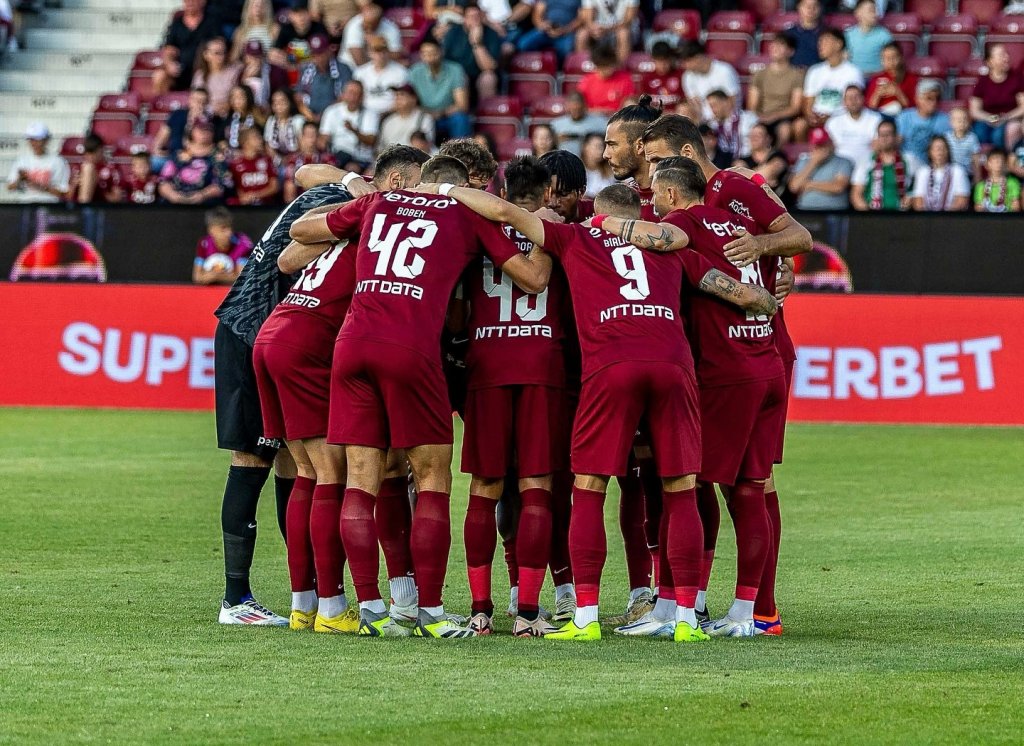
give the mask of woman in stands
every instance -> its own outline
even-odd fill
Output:
[[[187,133],[196,121],[211,119],[209,108],[209,95],[204,87],[190,90],[187,107],[173,111],[157,132],[153,145],[154,154],[153,169],[158,172],[166,161],[173,158],[183,149]]]
[[[235,85],[231,90],[229,98],[229,113],[220,123],[217,139],[219,146],[233,151],[239,149],[239,135],[242,130],[252,127],[262,128],[265,123],[265,115],[256,107],[253,91],[246,85]]]
[[[556,134],[551,126],[547,124],[537,124],[532,127],[531,134],[532,153],[535,157],[539,157],[549,152],[558,148],[558,139]]]
[[[242,12],[242,22],[233,37],[231,59],[238,62],[241,58],[246,44],[250,41],[259,41],[264,49],[270,49],[277,35],[279,27],[274,18],[271,0],[246,0]]]
[[[610,164],[603,158],[604,144],[604,133],[590,133],[584,139],[581,146],[581,158],[586,168],[587,180],[586,197],[591,199],[605,187],[616,183]]]
[[[192,79],[192,88],[205,88],[209,94],[209,107],[216,116],[225,116],[229,109],[229,96],[232,89],[237,83],[241,72],[241,64],[236,62],[229,64],[227,60],[227,43],[225,39],[218,37],[206,41],[199,56],[197,67]]]
[[[264,138],[268,147],[279,156],[284,157],[297,151],[300,137],[305,118],[298,114],[297,105],[291,89],[281,89],[274,92],[271,97],[271,114],[266,123],[264,130]]]
[[[931,138],[928,148],[929,165],[920,167],[914,176],[912,205],[915,211],[962,211],[968,208],[971,194],[971,186],[969,177],[964,167],[951,162],[951,152],[947,140],[941,134]]]
[[[749,136],[751,151],[750,155],[736,160],[735,165],[748,168],[762,175],[766,182],[775,193],[782,198],[786,192],[786,184],[789,165],[786,156],[779,150],[775,148],[774,139],[767,125],[759,123],[752,126]]]
[[[989,47],[985,62],[989,72],[978,79],[969,102],[974,131],[982,145],[989,144],[1002,148],[1014,144],[1021,135],[1021,117],[1024,113],[1024,85],[1019,74],[1012,69],[1009,55],[1004,45],[994,44]]]

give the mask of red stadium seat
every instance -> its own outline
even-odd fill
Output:
[[[131,72],[142,71],[155,71],[163,66],[163,58],[160,50],[142,50],[136,54],[131,68]]]
[[[562,95],[567,95],[575,90],[579,83],[586,74],[591,72],[595,69],[588,52],[576,52],[569,55],[564,61],[561,88]]]
[[[123,137],[116,142],[113,154],[114,158],[130,158],[133,154],[143,151],[152,152],[154,139],[151,135],[131,135],[133,136]]]
[[[766,55],[761,54],[759,55],[746,55],[738,60],[735,65],[737,71],[742,79],[749,79],[760,70],[766,67],[770,63],[770,58]]]
[[[708,20],[708,29],[705,42],[708,53],[711,57],[733,63],[753,50],[753,39],[756,28],[754,15],[747,11],[721,11],[713,14]]]
[[[903,11],[917,14],[925,24],[930,24],[945,16],[946,12],[946,0],[905,0]]]
[[[769,50],[769,44],[776,35],[781,32],[793,27],[799,23],[799,16],[795,13],[781,13],[765,19],[761,26],[761,34],[760,53],[767,54]]]
[[[894,41],[900,45],[905,58],[915,56],[921,51],[919,47],[923,30],[923,25],[919,17],[912,13],[888,13],[881,20],[882,25],[891,32]]]
[[[981,26],[989,26],[992,21],[1001,14],[1004,4],[1004,0],[960,0],[959,12],[965,14],[973,16]]]
[[[633,52],[628,57],[626,63],[626,67],[635,76],[654,71],[654,64],[650,55],[644,52]]]
[[[946,65],[940,58],[929,56],[909,58],[906,62],[907,70],[921,77],[938,78],[944,78],[946,74]]]
[[[952,100],[941,100],[938,105],[938,110],[947,113],[958,107],[968,109],[968,101],[966,100],[950,99]]]
[[[961,66],[959,71],[953,82],[953,98],[956,100],[966,100],[970,98],[978,78],[983,75],[987,74],[987,68],[983,59],[973,58],[968,60]]]
[[[517,156],[532,154],[532,144],[530,140],[525,138],[516,138],[497,145],[499,160],[506,162]]]
[[[739,5],[741,9],[752,13],[757,19],[762,21],[780,12],[781,8],[781,4],[780,0],[740,0]]]
[[[700,12],[693,10],[662,10],[655,15],[652,24],[654,32],[672,32],[676,34],[682,39],[695,41],[699,38],[701,31],[701,21]]]
[[[978,25],[974,18],[968,15],[956,15],[937,20],[932,29],[927,49],[928,55],[936,57],[943,61],[948,68],[956,69],[977,52],[977,45]]]
[[[408,54],[413,51],[412,47],[421,34],[427,22],[421,11],[417,8],[398,7],[385,10],[384,16],[396,24],[399,29],[404,50]]]
[[[131,93],[103,94],[99,100],[96,109],[96,113],[108,114],[129,115],[137,119],[141,111],[141,103],[137,95]]]
[[[542,52],[524,52],[515,55],[510,62],[509,83],[509,93],[526,102],[542,96],[555,95],[557,85],[555,76],[558,68],[556,55],[552,50]]]
[[[141,104],[138,96],[133,93],[122,93],[102,95],[93,113],[90,129],[107,144],[111,145],[121,137],[133,134],[138,124],[141,111]]]
[[[856,25],[856,17],[851,13],[833,13],[824,16],[824,22],[827,27],[835,28],[844,31],[848,28]]]
[[[149,112],[145,118],[143,125],[143,133],[148,136],[155,136],[169,116],[169,114],[160,112]]]
[[[159,96],[154,100],[150,110],[150,116],[154,112],[167,114],[178,109],[188,107],[189,93],[188,91],[177,92],[164,94]]]
[[[518,98],[506,96],[498,96],[482,99],[479,103],[476,110],[476,130],[490,135],[498,144],[518,137],[522,133],[521,124],[523,116],[523,109],[522,104]]]
[[[84,156],[84,137],[76,136],[65,138],[62,142],[60,150],[60,155],[66,159]]]
[[[993,44],[998,43],[1004,45],[1010,57],[1012,65],[1016,67],[1024,63],[1024,16],[1014,15],[1005,15],[996,17],[992,22],[986,40],[986,50]]]
[[[565,98],[562,96],[547,96],[531,102],[531,115],[532,123],[546,123],[555,118],[565,114]]]
[[[134,134],[135,125],[135,121],[127,119],[97,119],[95,113],[90,126],[91,132],[102,139],[105,144],[111,145],[120,139]]]

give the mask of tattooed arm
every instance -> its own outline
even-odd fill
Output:
[[[656,223],[640,220],[628,220],[607,215],[599,227],[604,230],[618,236],[642,249],[662,252],[675,251],[689,246],[689,237],[686,232],[677,226],[667,223]]]
[[[771,317],[775,315],[779,306],[777,301],[765,288],[758,286],[737,281],[720,271],[712,268],[703,277],[699,286],[702,291],[715,296],[755,314],[763,314]]]

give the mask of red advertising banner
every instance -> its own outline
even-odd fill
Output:
[[[787,320],[798,349],[790,412],[792,421],[872,422],[1024,425],[1024,326],[1019,323],[1024,300],[1011,298],[797,294],[787,301]],[[45,284],[4,284],[2,293],[4,316],[0,331],[0,405],[131,407],[163,409],[210,409],[213,405],[213,311],[224,296],[224,287]]]

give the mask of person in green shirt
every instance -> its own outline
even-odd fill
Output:
[[[428,36],[421,44],[419,50],[421,61],[410,67],[409,82],[415,90],[422,108],[433,117],[438,141],[469,136],[472,132],[469,110],[469,98],[466,73],[458,63],[443,59],[441,45],[434,39]]]
[[[973,197],[975,211],[996,213],[1021,211],[1021,183],[1015,176],[1007,174],[1007,152],[996,147],[988,153],[985,165],[987,178],[976,184]]]
[[[851,179],[850,200],[853,207],[861,211],[892,211],[909,209],[911,196],[909,187],[912,176],[900,152],[900,140],[894,123],[890,120],[883,120],[878,127],[872,155],[858,163]]]

